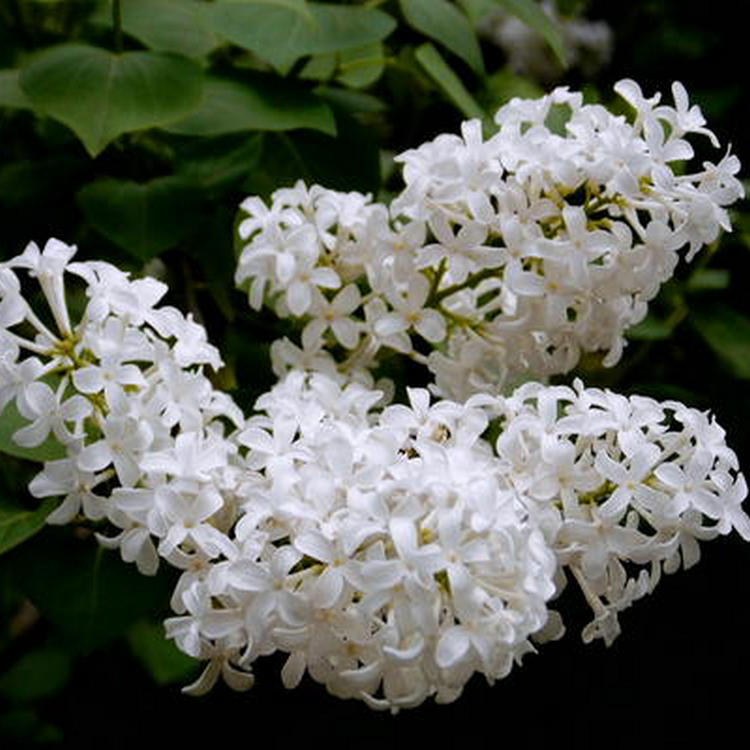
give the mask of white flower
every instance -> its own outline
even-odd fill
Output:
[[[349,284],[338,292],[332,301],[328,302],[316,288],[311,308],[309,312],[313,319],[308,323],[303,332],[303,340],[314,341],[319,340],[325,331],[330,328],[338,342],[343,346],[349,349],[356,348],[359,338],[359,325],[349,316],[360,307],[361,296],[355,284]]]
[[[438,311],[425,307],[430,291],[430,284],[424,276],[418,274],[411,279],[404,296],[394,290],[387,293],[388,302],[395,308],[395,312],[387,314],[377,320],[375,324],[375,332],[382,337],[388,337],[407,331],[412,328],[427,340],[436,343],[443,340],[446,334],[446,324],[444,318]]]

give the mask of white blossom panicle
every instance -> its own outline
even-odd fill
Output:
[[[295,687],[306,673],[338,697],[364,699],[371,707],[394,710],[417,705],[430,696],[441,703],[456,699],[474,672],[491,681],[503,677],[538,642],[563,635],[562,618],[548,608],[567,572],[592,608],[594,619],[582,632],[585,642],[601,636],[609,645],[619,632],[618,613],[655,588],[662,573],[693,565],[698,559],[698,542],[735,530],[750,541],[750,521],[740,506],[748,490],[719,425],[708,415],[677,404],[583,388],[526,383],[508,397],[479,394],[463,403],[433,399],[426,389],[408,389],[408,403],[378,407],[380,393],[354,382],[344,386],[324,374],[293,371],[256,403],[259,411],[238,435],[248,470],[232,538],[236,551],[184,574],[176,607],[180,615],[167,621],[168,633],[183,650],[209,662],[193,690],[200,692],[231,664],[230,686],[260,656],[278,651],[288,654],[281,675],[286,687]]]
[[[444,134],[396,157],[403,165],[404,189],[388,207],[357,193],[340,193],[301,183],[273,194],[270,207],[255,196],[244,201],[240,235],[246,243],[238,264],[236,283],[247,287],[252,308],[271,303],[279,315],[299,320],[301,337],[274,348],[274,370],[280,375],[294,367],[336,371],[363,382],[388,351],[406,355],[429,367],[440,393],[459,400],[485,390],[509,392],[517,383],[571,371],[585,352],[603,352],[606,366],[617,363],[625,345],[624,331],[644,319],[648,303],[674,272],[684,247],[686,261],[731,226],[726,208],[743,195],[737,158],[728,154],[719,162],[691,173],[684,165],[694,154],[689,135],[705,136],[718,146],[697,105],[690,106],[683,85],[672,85],[674,106],[660,104],[660,94],[646,98],[634,81],[622,80],[614,88],[633,110],[629,120],[598,105],[584,104],[581,94],[560,88],[537,100],[514,99],[496,113],[497,133],[485,139],[479,120],[464,122],[460,134]]]
[[[135,279],[104,261],[73,262],[76,248],[54,239],[0,264],[0,411],[14,407],[23,421],[12,438],[30,452],[55,440],[62,450],[29,484],[32,496],[60,498],[49,523],[87,523],[99,540],[149,575],[163,562],[180,570],[165,631],[183,652],[207,664],[187,693],[204,694],[221,678],[237,691],[252,687],[254,660],[279,651],[286,656],[280,679],[291,689],[307,674],[334,695],[395,712],[426,701],[452,702],[477,672],[490,682],[504,677],[539,643],[564,634],[563,616],[549,606],[571,579],[593,612],[582,639],[610,644],[620,631],[618,613],[654,590],[662,576],[699,561],[699,542],[735,531],[750,542],[750,519],[742,508],[748,486],[715,418],[679,403],[542,381],[574,368],[582,352],[605,351],[605,365],[620,359],[626,328],[638,322],[686,248],[686,261],[730,226],[726,208],[743,194],[734,155],[689,173],[690,133],[717,141],[679,83],[673,85],[674,108],[625,79],[614,88],[634,110],[630,121],[561,88],[538,100],[513,100],[496,114],[499,132],[486,139],[477,120],[402,155],[405,188],[389,207],[366,196],[299,184],[274,192],[270,206],[254,196],[243,201],[239,233],[246,242],[235,276],[257,311],[264,303],[298,323],[297,334],[274,342],[270,350],[278,384],[259,398],[249,418],[203,372],[222,365],[202,326],[162,301],[168,287],[155,279]],[[374,386],[380,358],[395,352],[427,366],[436,379],[429,389],[409,388],[396,404],[393,383]]]
[[[160,559],[182,571],[170,602],[175,615],[166,621],[167,634],[183,652],[207,663],[201,675],[186,691],[202,695],[220,678],[238,691],[252,687],[254,659],[277,652],[287,654],[280,678],[294,688],[306,673],[336,697],[361,699],[373,708],[397,711],[433,698],[440,703],[455,700],[476,672],[491,682],[507,675],[538,642],[563,635],[563,617],[548,607],[567,574],[576,581],[595,616],[582,635],[611,642],[620,630],[616,614],[655,588],[661,574],[698,561],[698,542],[735,530],[750,541],[750,521],[741,507],[748,489],[721,429],[709,415],[676,404],[593,389],[525,383],[507,397],[484,392],[462,402],[436,398],[426,389],[407,389],[407,402],[383,406],[382,392],[340,376],[294,369],[256,402],[257,413],[246,419],[228,397],[214,391],[201,367],[220,361],[199,327],[172,308],[156,306],[166,289],[153,280],[133,281],[105,263],[70,263],[74,250],[54,241],[42,251],[32,249],[1,266],[4,353],[0,362],[0,397],[6,407],[12,401],[27,422],[13,437],[21,446],[36,447],[53,434],[66,456],[47,463],[29,485],[33,496],[62,498],[48,522],[88,521],[116,531],[96,536],[148,575],[155,572]],[[23,297],[19,268],[34,276],[50,254],[54,261],[49,286],[55,326],[49,328]],[[329,302],[312,295],[312,306],[327,305],[332,332],[345,348],[352,343],[350,328],[339,321],[359,298],[358,288],[348,284]],[[423,291],[413,286],[381,319],[385,338],[403,333],[402,310],[419,308]],[[89,303],[77,321],[63,307],[66,273],[82,284]],[[321,219],[322,237],[332,228]]]
[[[216,392],[202,372],[203,365],[220,366],[218,351],[208,343],[203,328],[174,308],[156,305],[168,288],[154,279],[129,280],[128,275],[103,262],[70,262],[77,249],[52,238],[41,250],[32,242],[22,254],[0,265],[2,338],[10,343],[0,359],[0,407],[12,401],[27,423],[12,436],[18,444],[32,449],[52,436],[63,446],[63,457],[48,462],[29,486],[35,497],[60,496],[63,500],[47,521],[61,525],[81,516],[94,521],[108,520],[120,533],[102,542],[119,548],[124,560],[135,562],[144,574],[156,571],[159,553],[165,555],[181,543],[189,543],[211,560],[233,548],[225,533],[233,522],[232,492],[238,446],[224,433],[245,423],[241,412],[226,395]],[[35,312],[22,293],[22,274],[38,280],[49,310]],[[89,300],[79,320],[71,320],[65,297],[66,280]]]

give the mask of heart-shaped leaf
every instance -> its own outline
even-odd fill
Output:
[[[200,106],[185,118],[169,125],[165,129],[173,133],[185,135],[217,135],[248,130],[265,130],[278,131],[306,128],[317,130],[332,135],[336,132],[333,114],[327,104],[309,91],[282,80],[268,81],[256,78],[246,82],[216,79],[210,79],[205,82]]]
[[[110,240],[140,260],[145,261],[176,245],[190,233],[200,218],[201,197],[198,190],[183,178],[169,176],[142,183],[112,179],[102,179],[86,185],[78,194],[78,202],[89,223]]]
[[[236,44],[248,49],[281,71],[287,71],[296,60],[307,55],[332,52],[359,47],[383,40],[396,28],[396,21],[383,11],[361,6],[341,6],[319,3],[308,3],[302,8],[252,3],[218,2],[213,4],[210,16],[213,30]]]
[[[165,52],[172,52],[189,57],[204,57],[219,45],[219,40],[211,30],[205,14],[206,4],[195,0],[128,0],[122,4],[122,27],[124,31],[142,42],[153,50]]]
[[[197,64],[186,59],[155,52],[128,52],[117,54],[103,49],[81,44],[64,44],[43,50],[21,72],[20,85],[35,109],[68,125],[81,140],[91,156],[96,156],[113,140],[123,133],[164,124],[184,116],[200,103],[202,75]]]

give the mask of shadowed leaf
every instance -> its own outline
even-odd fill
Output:
[[[64,44],[49,48],[35,56],[21,72],[20,86],[36,110],[62,122],[74,131],[92,157],[96,156],[112,141],[123,133],[166,124],[192,111],[200,101],[202,75],[199,67],[189,60],[155,52],[127,52],[118,54],[84,44]]]

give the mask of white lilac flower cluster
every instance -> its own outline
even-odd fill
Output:
[[[300,186],[277,193],[271,208],[249,198],[241,231],[250,241],[237,270],[257,308],[267,296],[281,313],[304,318],[302,349],[285,340],[276,346],[275,363],[282,378],[247,418],[228,396],[214,389],[203,368],[222,365],[200,324],[160,302],[167,286],[153,279],[136,280],[105,262],[73,262],[75,249],[55,239],[0,264],[0,413],[14,407],[24,421],[12,437],[29,450],[54,437],[65,455],[44,465],[29,487],[35,497],[60,497],[49,523],[91,522],[100,541],[150,575],[162,561],[182,571],[172,597],[167,632],[181,650],[207,664],[188,692],[203,694],[221,677],[235,690],[251,687],[256,657],[286,653],[281,680],[292,688],[307,674],[335,695],[395,711],[433,698],[452,702],[475,672],[492,681],[503,677],[539,642],[563,635],[563,618],[549,606],[568,580],[575,581],[594,614],[582,637],[610,643],[619,631],[618,613],[655,588],[662,575],[697,563],[700,542],[734,530],[750,542],[750,520],[741,508],[748,488],[722,430],[710,416],[682,405],[595,389],[526,382],[507,396],[473,376],[477,359],[466,360],[466,347],[480,342],[480,354],[500,362],[528,342],[528,358],[507,367],[534,369],[534,345],[554,348],[602,328],[600,343],[616,351],[627,309],[646,303],[684,243],[694,252],[728,222],[721,206],[737,195],[735,159],[683,179],[653,165],[657,147],[686,156],[685,130],[703,131],[702,119],[678,97],[678,110],[639,101],[633,83],[618,88],[638,105],[640,125],[632,126],[598,108],[573,110],[566,138],[551,135],[544,124],[552,105],[579,101],[562,91],[538,103],[514,103],[500,113],[507,153],[468,124],[464,140],[448,135],[405,155],[407,188],[393,204],[396,220],[363,196]],[[408,404],[388,403],[366,371],[380,346],[414,354],[415,337],[449,346],[426,357],[452,401],[421,389],[407,389]],[[593,141],[607,140],[624,162],[588,162],[578,150],[585,124]],[[561,328],[559,315],[587,283],[593,287],[575,319]],[[563,183],[586,196],[580,205],[559,191]]]
[[[120,547],[124,560],[134,561],[143,573],[155,573],[159,555],[170,556],[186,541],[219,554],[225,537],[216,530],[218,510],[227,506],[225,488],[233,486],[227,461],[238,448],[225,437],[227,425],[239,428],[244,422],[243,414],[227,395],[216,391],[200,370],[205,363],[217,369],[222,364],[216,349],[207,342],[204,328],[174,308],[156,306],[168,287],[153,279],[130,280],[126,274],[106,262],[70,262],[76,249],[52,238],[42,251],[32,242],[21,255],[0,265],[0,411],[12,401],[27,424],[14,433],[13,440],[25,448],[39,447],[51,434],[65,449],[65,457],[46,463],[43,471],[31,482],[30,491],[36,497],[60,496],[65,499],[48,518],[49,523],[65,524],[81,514],[95,522],[106,518],[121,531],[116,538],[101,541]],[[27,301],[22,284],[26,277],[37,279],[47,305],[48,325]],[[72,322],[66,300],[66,278],[85,306],[79,321]]]
[[[692,173],[684,165],[695,153],[685,136],[702,133],[718,146],[697,106],[690,106],[683,85],[673,84],[674,106],[659,104],[660,94],[645,98],[636,82],[623,79],[614,88],[634,110],[632,122],[561,87],[539,100],[511,100],[495,117],[499,132],[485,139],[480,121],[465,122],[460,135],[444,134],[396,158],[403,164],[404,190],[387,206],[358,193],[342,193],[301,183],[275,192],[269,205],[256,196],[243,201],[239,234],[246,243],[237,267],[236,283],[248,288],[251,307],[273,305],[278,315],[298,320],[301,331],[298,343],[283,338],[272,349],[276,374],[301,366],[360,378],[387,353],[400,352],[428,366],[442,395],[462,399],[478,391],[508,390],[520,382],[570,371],[584,352],[605,352],[604,365],[616,364],[625,344],[624,331],[644,319],[648,303],[673,273],[685,246],[687,261],[731,225],[725,207],[743,196],[737,157],[728,154],[717,164],[707,163]]]

